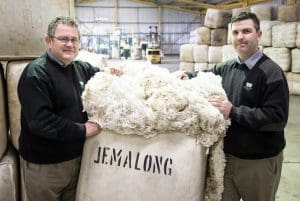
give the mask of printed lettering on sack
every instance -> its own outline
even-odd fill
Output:
[[[119,166],[117,167],[132,169],[138,171],[142,171],[148,173],[167,175],[172,176],[172,168],[173,162],[172,158],[155,155],[147,154],[140,154],[140,152],[126,151],[122,149],[113,148],[109,147],[103,147],[99,146],[97,150],[96,157],[94,161],[95,164],[99,164],[114,166]]]

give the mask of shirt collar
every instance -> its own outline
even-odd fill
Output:
[[[248,68],[250,71],[253,68],[258,61],[263,55],[263,53],[259,50],[257,50],[251,57],[247,59],[244,63]],[[239,57],[237,57],[237,63],[242,64]]]
[[[63,64],[63,63],[56,58],[51,52],[49,49],[47,52],[47,54],[49,57],[49,58],[58,63],[61,67],[65,68],[72,64],[74,63],[72,62],[68,65]]]

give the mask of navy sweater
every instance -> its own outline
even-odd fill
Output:
[[[19,141],[19,154],[26,160],[35,163],[42,164],[57,163],[73,159],[81,155],[85,138],[85,128],[84,124],[87,120],[87,115],[83,111],[81,100],[81,96],[84,86],[91,77],[95,74],[96,70],[89,64],[84,62],[75,61],[67,67],[62,66],[45,54],[30,63],[24,70],[19,81],[18,88],[18,93],[21,106],[21,131]]]
[[[237,63],[235,59],[216,65],[211,71],[222,77],[222,85],[229,99],[232,103],[233,107],[230,113],[231,124],[224,139],[224,152],[228,153],[243,159],[260,159],[274,156],[281,152],[285,146],[284,129],[288,120],[289,100],[289,94],[288,85],[284,74],[280,67],[264,54],[262,57],[251,70],[244,66]]]

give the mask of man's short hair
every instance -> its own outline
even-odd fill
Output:
[[[251,19],[253,22],[256,30],[259,31],[260,29],[260,21],[256,15],[257,14],[251,13],[253,12],[249,12],[241,11],[243,12],[239,12],[231,18],[231,23],[232,23],[244,20]]]
[[[77,29],[79,37],[80,35],[77,22],[72,18],[68,16],[59,16],[57,17],[56,17],[49,23],[48,28],[47,35],[51,37],[54,37],[56,29],[59,24],[67,25],[73,27],[75,27]]]

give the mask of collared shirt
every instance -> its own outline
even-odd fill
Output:
[[[263,54],[259,49],[257,52],[256,50],[256,54],[255,52],[251,57],[247,59],[244,63],[248,68],[250,71],[253,68],[258,61],[263,55]],[[238,56],[237,61],[240,65],[241,64],[243,63],[241,62],[239,57]]]
[[[48,49],[47,54],[50,58],[56,62],[62,67],[64,68],[68,66],[74,62],[72,62],[68,65],[66,65],[59,60],[54,56],[50,50],[49,51]]]

